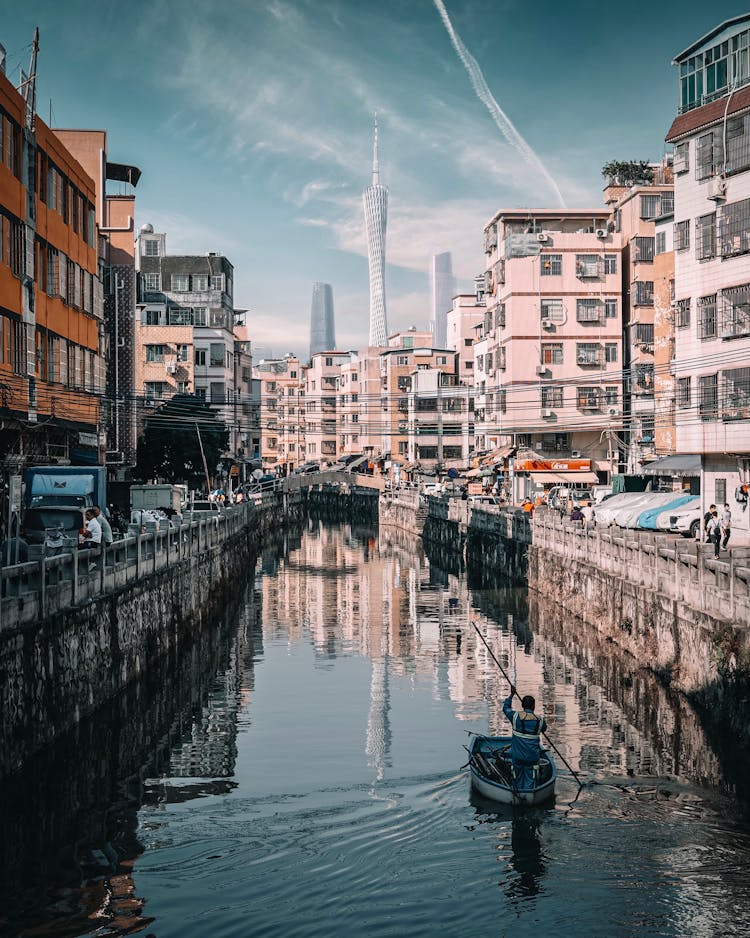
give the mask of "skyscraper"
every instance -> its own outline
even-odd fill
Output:
[[[452,301],[455,290],[455,283],[452,271],[452,259],[450,251],[431,256],[431,263],[431,330],[433,334],[433,346],[437,348],[446,348],[447,336],[447,315],[452,306]]]
[[[372,183],[363,191],[363,199],[369,262],[370,294],[370,314],[369,345],[374,346],[386,346],[388,333],[385,294],[385,252],[388,198],[388,189],[380,183],[378,160],[378,126],[376,117],[374,127]]]
[[[316,352],[334,350],[336,345],[335,334],[333,296],[331,284],[316,282],[313,287],[310,324],[310,360]]]

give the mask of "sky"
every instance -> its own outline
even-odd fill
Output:
[[[722,21],[743,12],[734,2],[662,4],[632,0],[625,6],[585,0],[325,0],[39,0],[0,0],[0,42],[7,48],[7,74],[17,85],[20,67],[27,68],[33,28],[39,26],[38,111],[52,126],[107,129],[110,160],[136,164],[143,174],[136,191],[137,226],[149,222],[166,233],[168,253],[224,253],[235,266],[235,306],[251,310],[246,318],[257,358],[294,353],[306,358],[313,282],[333,284],[338,349],[356,349],[368,343],[369,291],[361,191],[370,181],[373,113],[379,114],[381,180],[389,189],[386,287],[389,331],[429,324],[429,260],[432,253],[451,250],[459,289],[467,291],[484,265],[482,226],[502,207],[601,206],[601,166],[610,159],[660,159],[665,151],[664,137],[677,109],[677,78],[671,58]]]

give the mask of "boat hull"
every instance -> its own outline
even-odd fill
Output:
[[[532,788],[519,789],[499,778],[497,773],[493,776],[490,772],[484,771],[482,767],[491,768],[494,763],[490,761],[496,753],[510,746],[511,737],[477,737],[472,740],[469,765],[472,785],[478,793],[485,798],[501,804],[516,805],[536,805],[544,803],[554,796],[557,772],[555,764],[548,752],[543,752],[540,764],[544,770],[541,774],[540,782]]]

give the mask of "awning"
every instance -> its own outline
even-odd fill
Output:
[[[368,454],[357,458],[351,461],[343,467],[346,471],[351,471],[371,459],[371,456]]]
[[[598,482],[598,476],[593,472],[587,472],[569,472],[565,473],[545,472],[531,472],[530,477],[536,484],[557,484],[564,485],[587,484],[594,484]]]
[[[681,477],[696,477],[701,475],[701,456],[697,454],[677,454],[664,457],[650,463],[642,469],[643,474],[652,476],[661,475],[671,475]]]
[[[480,470],[477,468],[473,468],[463,474],[465,478],[477,478],[480,474]]]
[[[503,447],[500,447],[494,450],[480,460],[480,466],[492,465],[506,459],[516,452],[516,447],[511,445]]]
[[[109,180],[126,182],[135,187],[140,179],[141,173],[140,168],[131,165],[107,161],[106,166],[106,178]]]

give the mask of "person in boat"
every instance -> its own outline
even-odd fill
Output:
[[[521,701],[522,711],[515,711],[512,706],[512,701],[517,689],[511,685],[510,695],[503,703],[503,712],[512,725],[512,737],[510,754],[514,769],[516,787],[520,789],[534,787],[534,768],[539,762],[541,752],[540,735],[547,730],[546,719],[535,714],[535,698],[530,695],[524,696]]]

